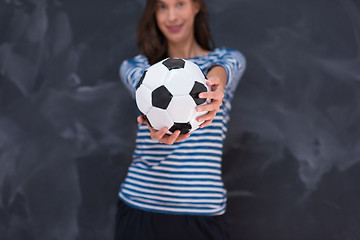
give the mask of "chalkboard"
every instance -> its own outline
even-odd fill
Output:
[[[323,239],[360,240],[360,126],[360,1],[354,0],[236,0],[208,1],[211,30],[217,47],[226,46],[240,50],[247,58],[247,69],[237,89],[233,103],[228,135],[225,141],[223,161],[223,176],[228,192],[227,214],[230,223],[232,239],[251,240],[316,240]],[[80,0],[72,1],[52,0],[0,0],[0,239],[19,240],[71,240],[112,239],[118,190],[130,164],[135,139],[137,110],[134,102],[119,79],[118,70],[122,61],[138,54],[135,38],[136,25],[144,5],[144,0]]]

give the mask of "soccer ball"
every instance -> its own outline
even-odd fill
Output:
[[[198,65],[188,60],[177,58],[168,58],[149,67],[143,74],[136,88],[136,104],[140,111],[146,118],[151,126],[155,129],[159,130],[164,127],[168,127],[169,131],[166,133],[171,134],[177,130],[180,130],[182,134],[194,131],[203,122],[196,122],[197,118],[208,112],[196,112],[196,106],[210,103],[209,99],[199,98],[199,93],[209,91],[209,87],[206,84],[206,78]]]

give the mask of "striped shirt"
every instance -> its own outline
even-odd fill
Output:
[[[227,73],[227,81],[224,91],[223,104],[210,125],[204,128],[195,130],[188,138],[183,141],[169,145],[163,144],[151,139],[147,125],[139,124],[133,160],[126,177],[120,188],[119,195],[120,199],[130,206],[147,211],[175,214],[210,215],[219,215],[225,213],[226,203],[226,191],[222,179],[221,167],[223,143],[227,130],[232,98],[237,85],[245,69],[245,59],[240,52],[227,48],[217,48],[208,54],[189,59],[198,65],[205,74],[213,66],[218,65],[224,67]],[[136,86],[142,74],[149,66],[147,59],[144,55],[139,55],[134,58],[123,62],[120,68],[120,77],[134,98]]]

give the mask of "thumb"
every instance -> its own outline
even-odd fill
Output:
[[[206,82],[207,85],[211,86],[215,85],[219,85],[220,81],[220,79],[218,77],[212,76],[208,78]]]

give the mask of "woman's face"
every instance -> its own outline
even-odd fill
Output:
[[[156,18],[157,24],[159,28],[166,38],[168,42],[175,43],[179,43],[187,41],[194,37],[194,21],[195,17],[199,10],[199,5],[196,1],[190,0],[157,0]]]

